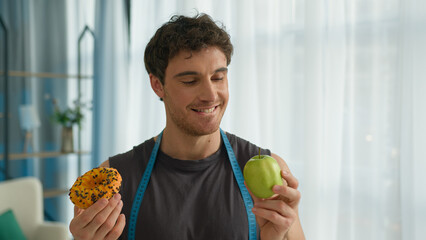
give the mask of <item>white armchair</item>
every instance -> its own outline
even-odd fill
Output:
[[[43,201],[42,186],[38,178],[31,177],[27,177],[23,178],[19,178],[0,182],[0,214],[8,209],[12,209],[17,220],[26,238],[30,240],[70,239],[70,235],[66,224],[57,222],[48,222],[43,220]]]

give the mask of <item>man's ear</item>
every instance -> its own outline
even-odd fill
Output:
[[[149,75],[151,86],[153,90],[160,99],[162,99],[164,96],[164,90],[163,85],[158,77],[154,76],[153,74],[149,74]]]

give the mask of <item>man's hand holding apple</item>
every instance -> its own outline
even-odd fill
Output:
[[[256,189],[256,187],[253,187],[253,183],[249,184],[250,178],[249,174],[245,173],[245,183],[254,201],[254,206],[252,210],[256,217],[256,220],[260,228],[260,236],[262,240],[305,239],[301,227],[298,215],[298,206],[301,196],[300,192],[297,190],[298,186],[298,181],[290,172],[286,164],[279,156],[272,154],[272,159],[276,160],[277,166],[271,166],[270,168],[274,170],[269,180],[267,179],[259,184],[267,185],[273,195],[267,198],[263,198],[258,196],[265,196],[265,191],[260,191],[257,189],[255,195],[251,189]],[[258,165],[255,169],[263,168]],[[258,175],[266,174],[258,172]],[[276,179],[279,177],[281,182]],[[270,156],[263,156],[267,158]]]

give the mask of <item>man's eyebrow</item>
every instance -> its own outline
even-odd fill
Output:
[[[200,75],[200,73],[195,71],[183,71],[185,72],[181,72],[175,75],[174,74],[174,78],[183,77],[181,76],[196,75]],[[221,67],[223,68],[216,69],[214,72],[214,73],[223,72],[227,72],[228,70],[228,68],[226,67]]]
[[[228,68],[227,67],[223,67],[221,68],[220,68],[216,70],[215,69],[215,73],[220,72],[228,72]]]
[[[190,75],[200,75],[200,73],[193,71],[183,71],[185,72],[181,72],[175,75],[174,74],[174,78],[185,76]]]

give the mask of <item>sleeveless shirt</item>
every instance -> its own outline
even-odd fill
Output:
[[[247,214],[241,194],[230,164],[225,146],[222,140],[221,145],[218,151],[206,158],[199,160],[181,160],[172,158],[159,150],[154,168],[139,210],[136,229],[136,239],[150,239],[161,240],[180,239],[185,240],[216,239],[227,240],[248,239],[248,225]],[[122,177],[122,184],[120,192],[122,196],[123,206],[122,211],[126,218],[126,225],[120,239],[127,239],[129,218],[134,197],[155,143],[154,137],[126,152],[109,158],[110,166],[117,169]],[[230,133],[226,133],[242,172],[246,162],[253,156],[258,154],[258,147],[251,143]],[[270,151],[266,149],[261,149],[261,154],[270,155]]]

